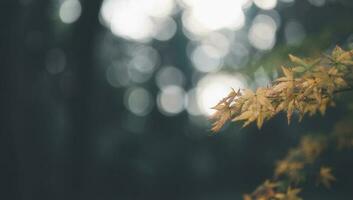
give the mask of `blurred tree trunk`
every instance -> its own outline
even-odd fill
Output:
[[[75,65],[73,67],[73,74],[76,79],[76,84],[74,91],[73,97],[69,104],[69,108],[72,112],[73,116],[74,131],[73,146],[74,144],[73,159],[73,176],[75,177],[73,180],[73,190],[77,192],[82,193],[77,195],[78,199],[89,198],[89,196],[85,196],[84,190],[87,190],[85,183],[87,182],[86,178],[90,177],[89,170],[92,166],[92,144],[91,137],[96,126],[94,118],[97,117],[91,111],[94,106],[94,97],[96,89],[94,88],[99,88],[95,79],[97,75],[95,74],[94,65],[95,50],[94,46],[97,33],[100,29],[100,25],[98,19],[98,15],[101,3],[101,1],[84,0],[86,1],[82,1],[82,14],[74,30],[71,43],[72,54],[76,61]]]
[[[1,32],[0,30],[1,41],[1,86],[3,93],[1,100],[1,154],[1,186],[0,199],[82,199],[84,190],[86,170],[90,164],[89,134],[91,133],[93,120],[89,110],[92,105],[90,98],[93,94],[94,80],[93,48],[96,34],[99,29],[98,14],[102,1],[81,0],[82,8],[82,15],[74,24],[64,25],[52,17],[57,15],[57,10],[53,10],[52,1],[40,0],[42,1],[9,1],[10,3],[0,2]],[[69,98],[60,96],[60,84],[63,74],[52,76],[46,71],[45,60],[49,48],[63,48],[67,56],[67,60],[73,79],[72,85],[75,89]],[[58,37],[52,27],[69,27],[71,32],[63,43],[57,42]],[[58,119],[58,104],[67,112],[65,120],[69,121],[62,130],[54,130],[58,127],[63,126]],[[57,137],[65,138],[58,142]],[[55,145],[60,145],[60,148],[56,149]]]
[[[14,88],[13,81],[15,69],[13,67],[11,61],[11,56],[13,49],[9,47],[13,45],[10,39],[13,32],[13,20],[16,14],[16,3],[13,1],[1,1],[0,4],[0,55],[0,91],[1,89],[0,112],[1,129],[0,132],[0,179],[1,177],[0,186],[0,199],[20,199],[17,193],[18,179],[18,159],[14,143],[13,131],[11,127],[11,120],[13,116],[12,109],[15,105],[14,98]]]

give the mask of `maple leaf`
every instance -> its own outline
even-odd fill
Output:
[[[306,66],[304,67],[308,66],[308,64],[305,60],[295,56],[291,54],[289,54],[289,57],[292,62],[301,66]]]
[[[219,131],[227,121],[243,121],[243,128],[254,121],[259,129],[262,127],[265,121],[271,118],[276,114],[283,111],[287,113],[287,120],[289,125],[294,112],[299,114],[299,120],[300,122],[307,113],[310,117],[319,111],[323,116],[329,106],[334,106],[334,95],[339,91],[345,91],[350,88],[349,83],[353,77],[352,70],[349,70],[346,65],[353,65],[352,57],[353,51],[345,51],[337,46],[333,51],[331,56],[326,56],[330,59],[328,63],[326,58],[308,59],[303,59],[289,54],[289,59],[298,66],[291,67],[282,67],[283,76],[278,78],[269,86],[265,88],[258,88],[255,92],[248,89],[236,92],[234,91],[213,108],[218,111],[210,118],[215,121],[212,128],[213,131]]]
[[[326,146],[326,140],[323,139],[325,138],[315,138],[308,136],[304,136],[301,140],[299,148],[303,155],[305,161],[309,163],[313,163],[316,158],[320,155],[325,148]]]
[[[239,96],[240,95],[240,91],[238,89],[237,93],[233,88],[232,90],[228,95],[228,96],[224,98],[215,106],[211,109],[215,109],[216,111],[210,118],[215,121],[212,125],[212,129],[210,129],[214,132],[217,132],[223,127],[225,123],[231,119],[232,113],[232,109],[234,113],[234,111],[235,107],[231,105],[235,98]]]
[[[337,45],[336,45],[332,52],[331,56],[336,59],[338,57],[344,53],[346,52],[342,49],[342,48]]]
[[[341,48],[338,46],[336,46],[332,53],[332,60],[335,62],[347,65],[352,65],[353,63],[352,59],[353,55],[353,50],[349,51],[345,51]]]
[[[330,68],[328,71],[328,75],[331,80],[331,82],[332,82],[338,87],[347,87],[348,84],[347,83],[344,79],[343,77],[344,75],[343,73],[339,72],[337,68]]]
[[[288,124],[290,123],[291,119],[291,117],[296,107],[297,101],[296,99],[298,95],[295,92],[295,88],[297,83],[301,81],[301,79],[296,78],[295,79],[293,70],[282,66],[282,71],[285,76],[277,79],[273,82],[277,83],[271,88],[272,94],[274,96],[279,96],[279,102],[276,108],[276,113],[280,112],[281,111],[286,111],[287,113]]]
[[[290,179],[292,181],[296,183],[300,182],[303,178],[300,172],[300,170],[304,168],[304,163],[297,161],[293,161],[281,160],[276,163],[275,173],[275,177],[278,177],[282,175],[287,175]]]
[[[348,120],[339,121],[341,122],[336,123],[334,131],[334,135],[338,149],[341,150],[345,148],[349,148],[353,147],[353,134],[352,129],[353,131],[353,125],[350,119],[346,119]]]
[[[294,72],[290,69],[283,66],[281,67],[283,72],[283,74],[286,76],[282,77],[281,77],[275,80],[274,83],[275,83],[271,89],[273,95],[274,94],[279,93],[283,93],[284,97],[290,97],[293,92],[294,87],[295,85]]]
[[[242,112],[231,121],[245,121],[243,125],[243,127],[247,126],[247,125],[256,120],[257,122],[257,128],[261,128],[265,119],[269,118],[273,115],[274,111],[274,109],[272,105],[270,100],[267,97],[267,90],[264,88],[258,88],[255,94],[252,90],[245,90],[243,96],[242,96],[240,101],[242,101]]]
[[[216,121],[212,124],[212,126],[211,130],[214,132],[218,132],[224,125],[226,122],[230,120],[231,116],[231,112],[229,108],[227,107],[223,107],[225,108],[220,109],[214,114],[210,118]]]
[[[302,73],[306,72],[312,68],[320,62],[321,60],[320,58],[312,59],[303,59],[298,57],[291,54],[289,54],[289,58],[293,63],[299,65],[292,68],[290,69],[294,72],[298,73]]]
[[[285,199],[288,200],[301,200],[303,199],[298,196],[298,195],[301,191],[302,190],[298,188],[294,188],[288,187],[286,194],[286,195]]]
[[[318,182],[323,184],[326,188],[330,188],[331,184],[331,182],[336,181],[336,179],[332,174],[332,169],[329,167],[321,167],[320,170],[318,180]]]
[[[267,180],[255,190],[252,195],[256,200],[268,200],[273,199],[276,193],[275,188],[277,188],[280,184],[277,182],[273,182],[269,180]]]

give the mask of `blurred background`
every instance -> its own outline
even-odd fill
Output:
[[[211,133],[208,118],[213,112],[210,108],[229,92],[231,88],[254,88],[269,84],[270,80],[278,76],[278,66],[287,63],[288,52],[300,56],[314,56],[324,52],[330,52],[337,43],[347,49],[353,48],[353,2],[349,0],[10,0],[1,0],[0,5],[0,48],[1,82],[0,195],[1,199],[79,199],[92,200],[99,199],[114,200],[121,199],[216,200],[241,199],[243,193],[249,193],[267,178],[271,177],[275,161],[282,158],[290,147],[298,143],[300,136],[306,133],[329,133],[340,119],[349,116],[353,108],[342,100],[323,117],[306,118],[301,124],[295,122],[288,127],[284,115],[267,122],[260,132],[255,126],[241,129],[239,124],[229,124],[218,134]],[[349,173],[353,166],[350,153],[335,158],[337,182],[331,191],[310,186],[303,194],[308,199],[352,199],[353,173]]]

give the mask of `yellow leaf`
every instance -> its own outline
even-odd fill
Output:
[[[287,82],[281,82],[281,83],[274,85],[272,89],[273,89],[274,92],[282,92],[283,90],[291,87],[291,83]]]
[[[325,187],[329,188],[330,187],[332,182],[336,180],[336,179],[332,174],[332,169],[328,167],[321,167],[320,169],[319,176],[319,180],[318,178],[319,183],[322,183]]]
[[[287,102],[285,101],[281,102],[276,108],[276,113],[277,113],[281,111],[285,110],[285,109],[287,106]]]
[[[302,59],[291,54],[289,54],[289,57],[292,62],[302,66],[308,66],[308,64]]]
[[[238,116],[236,117],[231,121],[235,121],[246,120],[252,117],[254,114],[252,111],[246,111],[242,113]]]
[[[334,79],[335,84],[340,87],[347,87],[348,85],[346,81],[341,77],[338,77]]]
[[[343,53],[337,57],[337,61],[341,61],[339,62],[349,60],[351,59],[353,55],[353,51],[348,51]]]
[[[257,126],[260,130],[263,124],[264,120],[264,118],[263,113],[260,112],[257,118]]]
[[[267,109],[273,111],[274,111],[274,109],[269,99],[265,96],[260,95],[262,96],[257,96],[257,99],[259,103]]]
[[[291,187],[288,187],[286,195],[286,200],[301,200],[303,199],[299,197],[298,194],[300,193],[301,189],[296,188],[292,189]]]
[[[281,67],[284,74],[288,80],[293,80],[293,74],[292,70],[283,66]]]
[[[289,102],[287,110],[287,116],[288,124],[290,124],[291,119],[293,111],[294,111],[294,101],[293,100]]]
[[[325,99],[321,101],[319,106],[319,110],[322,116],[323,115],[325,114],[328,102],[328,101],[329,100]]]
[[[275,175],[277,177],[286,174],[294,174],[300,170],[304,167],[304,163],[296,161],[292,161],[283,160],[276,162]]]
[[[243,97],[245,98],[249,98],[255,95],[255,94],[252,90],[248,89],[244,89],[243,92]]]
[[[296,72],[301,73],[306,71],[306,68],[301,66],[299,66],[292,68],[292,71]]]
[[[342,64],[347,65],[353,65],[353,60],[345,60],[341,61]]]
[[[332,56],[333,58],[337,58],[339,56],[343,53],[344,53],[344,50],[340,47],[337,45],[336,46],[332,52]]]
[[[222,110],[227,107],[225,104],[221,103],[220,103],[215,106],[211,108],[217,110]]]
[[[257,116],[254,115],[250,117],[243,125],[243,127],[245,127],[251,123],[256,120]]]

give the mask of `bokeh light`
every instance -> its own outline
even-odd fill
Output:
[[[185,103],[184,98],[185,100],[185,94],[184,90],[180,87],[179,86],[171,85],[172,86],[168,86],[164,87],[158,95],[157,100],[157,104],[160,111],[162,113],[167,116],[172,116],[178,114],[183,111],[185,107]]]
[[[59,11],[59,16],[62,22],[68,24],[75,23],[73,22],[77,21],[80,16],[82,11],[81,4],[79,0],[64,0],[61,5]]]
[[[132,57],[128,65],[128,74],[130,78],[133,82],[139,83],[143,83],[151,78],[152,74],[156,68],[159,62],[159,55],[157,51],[153,48],[149,46],[142,45],[140,46],[141,45],[134,47],[131,52]]]
[[[244,89],[246,86],[246,82],[245,78],[240,75],[234,75],[223,73],[218,73],[214,74],[210,74],[206,76],[199,81],[197,85],[197,102],[200,109],[203,114],[209,116],[216,111],[211,108],[214,106],[224,97],[227,96],[231,89],[237,90],[240,89]]]
[[[184,85],[185,81],[185,77],[182,71],[175,67],[171,66],[166,66],[164,67],[163,67],[157,72],[156,77],[156,85],[161,89],[168,86],[174,85],[182,87]]]
[[[208,45],[198,45],[193,51],[191,55],[191,60],[192,62],[194,67],[201,72],[213,72],[217,71],[221,68],[222,64],[222,60],[217,50],[217,49],[212,46]]]
[[[286,3],[292,3],[296,0],[280,0],[281,2]]]
[[[262,9],[267,10],[269,10],[275,8],[277,4],[277,0],[254,0],[255,5]]]
[[[151,111],[152,107],[152,98],[150,93],[145,89],[140,87],[135,87],[137,88],[131,88],[125,92],[124,98],[125,100],[125,106],[134,114],[138,116],[144,116],[148,114]]]
[[[104,0],[101,9],[101,23],[111,29],[112,33],[123,38],[138,41],[148,41],[154,37],[161,40],[168,40],[174,35],[176,28],[174,21],[169,17],[175,8],[175,4],[174,0]],[[166,31],[165,28],[169,28]]]
[[[248,36],[250,43],[256,48],[260,50],[267,50],[272,49],[275,44],[276,40],[276,34],[277,26],[273,18],[267,15],[259,14],[254,19],[249,31]]]
[[[202,114],[202,113],[199,106],[197,99],[197,90],[198,89],[194,88],[192,89],[191,89],[187,92],[185,101],[186,103],[186,109],[189,114],[194,116],[198,116]]]
[[[154,36],[155,39],[161,41],[166,41],[171,39],[175,34],[177,30],[177,25],[174,19],[170,17],[164,17],[166,18],[159,19],[159,25],[160,26],[156,27],[156,33]]]
[[[157,65],[159,61],[159,53],[152,47],[151,46],[139,45],[131,50],[132,57],[131,61],[131,65],[133,66],[140,71],[147,72],[153,72]]]
[[[107,68],[106,73],[106,78],[109,84],[114,87],[123,87],[129,85],[130,81],[130,79],[128,73],[128,68],[126,67],[126,63],[122,62],[115,62]]]
[[[219,32],[213,32],[209,34],[206,37],[202,38],[201,43],[204,45],[208,45],[213,49],[209,51],[209,52],[212,57],[222,57],[226,56],[230,49],[230,43],[231,43],[233,38],[229,38],[234,36],[233,35],[233,34],[226,35]]]
[[[210,32],[222,29],[227,29],[236,30],[240,28],[244,25],[245,21],[245,17],[242,8],[242,6],[248,2],[244,0],[237,1],[231,0],[209,1],[197,0],[182,0],[181,2],[185,9],[184,13],[182,18],[184,27],[191,33],[197,35],[201,35],[206,34]]]

